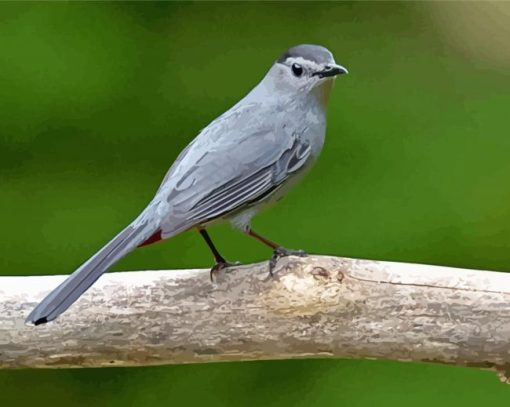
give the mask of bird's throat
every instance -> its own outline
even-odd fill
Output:
[[[318,101],[323,108],[326,109],[329,100],[330,94],[334,84],[334,78],[325,81],[314,89],[314,92],[316,96]]]

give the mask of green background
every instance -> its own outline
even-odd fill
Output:
[[[323,254],[501,270],[510,270],[509,108],[510,104],[510,8],[506,4],[456,3],[287,3],[220,3],[0,4],[0,216],[2,228],[0,275],[68,274],[135,217],[151,198],[170,164],[200,129],[242,97],[261,77],[285,47],[305,42],[323,44],[332,50],[338,62],[348,67],[352,74],[338,78],[330,102],[327,141],[321,158],[305,181],[278,205],[254,219],[255,229],[286,246]],[[154,367],[42,371],[0,371],[0,402],[4,405],[155,405],[298,405],[397,406],[509,404],[510,387],[500,384],[494,373],[457,367],[377,361],[311,360]],[[114,270],[204,267],[212,265],[209,252],[196,232],[188,232],[167,242],[140,249],[115,266]],[[211,234],[227,259],[251,262],[269,258],[268,250],[224,225],[211,228]]]

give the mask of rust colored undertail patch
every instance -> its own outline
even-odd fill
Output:
[[[152,244],[162,240],[161,231],[162,230],[158,230],[147,239],[145,241],[138,245],[138,247],[140,247]]]

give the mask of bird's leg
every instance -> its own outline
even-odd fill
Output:
[[[269,272],[272,277],[275,268],[278,261],[283,257],[289,256],[293,256],[306,257],[307,253],[302,250],[295,250],[287,249],[264,237],[258,234],[249,227],[245,229],[245,233],[250,236],[254,238],[269,247],[273,250],[273,255],[269,262]]]
[[[209,235],[205,229],[199,229],[200,233],[206,242],[212,253],[214,257],[215,261],[215,265],[211,268],[210,275],[211,281],[213,281],[213,275],[217,273],[223,269],[232,266],[239,265],[239,262],[234,263],[230,263],[226,261],[216,248],[211,239]]]

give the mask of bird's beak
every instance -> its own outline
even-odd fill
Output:
[[[312,77],[313,76],[319,76],[319,78],[331,77],[334,76],[348,73],[348,70],[344,67],[340,65],[334,64],[326,64],[323,70],[313,73]]]

